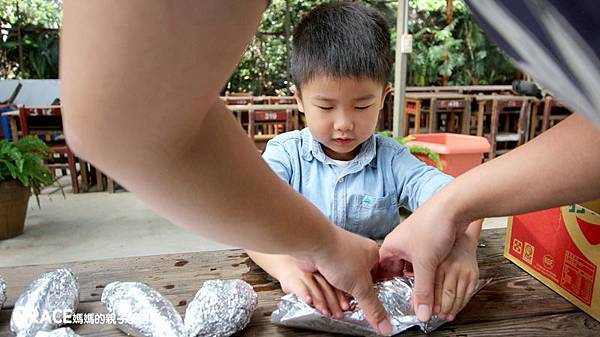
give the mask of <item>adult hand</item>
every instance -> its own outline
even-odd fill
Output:
[[[413,295],[413,303],[416,314],[420,321],[424,322],[429,320],[432,314],[432,308],[434,301],[434,285],[437,268],[446,257],[454,245],[458,232],[464,231],[464,226],[455,221],[442,199],[436,195],[387,235],[380,249],[380,268],[384,269],[383,275],[401,275],[404,267],[403,260],[412,262],[415,278],[415,287]]]
[[[318,250],[309,263],[301,263],[300,266],[306,271],[313,272],[318,270],[332,286],[350,294],[356,299],[363,310],[368,321],[377,332],[383,335],[391,335],[392,329],[386,310],[378,299],[371,276],[371,270],[376,267],[379,261],[378,245],[373,241],[346,231],[336,226],[330,244]]]

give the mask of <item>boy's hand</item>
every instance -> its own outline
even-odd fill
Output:
[[[466,234],[462,234],[457,237],[456,242],[449,254],[443,261],[438,268],[435,281],[434,302],[434,308],[433,312],[443,319],[452,321],[468,302],[472,295],[479,277],[479,271],[476,254],[477,242]]]
[[[301,300],[313,306],[325,316],[343,319],[343,311],[348,310],[350,305],[346,294],[330,285],[320,273],[305,272],[295,265],[290,265],[286,270],[279,273],[279,281],[284,292],[294,294]]]

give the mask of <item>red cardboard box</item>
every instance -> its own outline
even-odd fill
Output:
[[[600,201],[580,205],[576,204],[516,216],[509,218],[504,252],[504,256],[600,322]]]

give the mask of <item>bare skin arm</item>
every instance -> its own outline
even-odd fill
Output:
[[[354,295],[365,307],[371,324],[385,328],[386,315],[370,284],[369,270],[378,262],[378,249],[374,242],[339,231],[312,205],[275,176],[259,156],[256,150],[218,97],[219,92],[232,72],[256,29],[267,1],[169,1],[66,0],[64,4],[64,19],[61,46],[61,72],[65,130],[68,142],[74,151],[117,180],[155,210],[174,223],[217,241],[269,253],[284,253],[306,260],[335,286]],[[344,245],[353,247],[355,256],[341,250]]]
[[[416,278],[415,307],[422,321],[429,320],[434,294],[434,281],[436,270],[452,248],[456,239],[472,221],[486,217],[516,214],[577,202],[589,201],[600,197],[600,130],[583,117],[573,115],[525,145],[480,166],[460,176],[435,195],[405,221],[401,227],[390,234],[380,251],[382,261],[401,259],[412,260]]]

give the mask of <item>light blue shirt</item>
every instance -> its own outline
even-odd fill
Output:
[[[282,134],[269,141],[263,154],[264,159],[276,173],[281,178],[320,209],[333,223],[351,232],[374,239],[383,238],[400,223],[399,208],[404,207],[410,210],[416,210],[437,191],[451,181],[452,177],[422,162],[412,155],[407,148],[391,138],[374,135],[364,142],[357,156],[346,166],[339,166],[323,152],[321,145],[312,135],[307,127],[300,131],[293,131]]]

